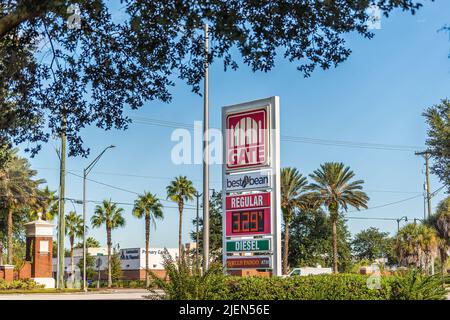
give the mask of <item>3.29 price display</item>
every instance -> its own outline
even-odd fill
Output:
[[[227,214],[226,221],[227,221],[226,236],[236,236],[251,235],[270,234],[270,208],[261,208],[259,209],[246,210],[238,211],[227,211],[226,214]]]

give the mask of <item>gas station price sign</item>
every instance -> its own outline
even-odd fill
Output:
[[[257,193],[231,196],[226,196],[226,236],[235,236],[270,234],[271,231],[270,224],[270,192],[261,192]]]
[[[248,252],[269,251],[270,249],[270,240],[268,239],[249,239],[247,240],[242,240],[230,241],[226,242],[226,246],[227,252]]]
[[[263,208],[259,209],[252,209],[240,211],[227,211],[226,214],[226,236],[232,237],[233,236],[240,236],[257,235],[270,234],[271,230],[270,225],[270,208]]]

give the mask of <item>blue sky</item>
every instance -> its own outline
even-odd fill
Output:
[[[307,80],[295,69],[295,65],[281,59],[277,59],[277,66],[269,73],[252,73],[250,69],[242,65],[238,71],[224,72],[221,63],[212,64],[210,71],[210,121],[212,127],[220,128],[220,111],[222,106],[277,95],[281,101],[281,134],[298,137],[415,146],[423,146],[426,138],[426,126],[421,115],[425,108],[437,103],[450,95],[450,42],[448,33],[436,32],[446,24],[450,24],[450,1],[438,0],[433,3],[428,3],[414,16],[397,11],[388,18],[382,18],[382,30],[376,30],[374,39],[368,40],[356,35],[348,35],[346,39],[353,52],[349,59],[336,68],[325,71],[317,70]],[[80,176],[83,168],[107,145],[114,144],[118,147],[107,152],[92,172],[91,179],[132,191],[128,192],[113,189],[90,181],[88,185],[88,200],[112,199],[117,202],[132,203],[136,196],[133,192],[150,191],[165,199],[165,187],[173,177],[182,174],[192,179],[196,187],[201,190],[201,165],[173,165],[169,155],[174,144],[169,138],[174,128],[135,123],[128,130],[104,132],[95,128],[84,129],[84,140],[91,149],[90,159],[68,158],[67,169]],[[370,197],[369,207],[375,207],[417,196],[413,199],[396,204],[359,212],[349,212],[348,217],[382,218],[423,217],[422,185],[424,180],[423,160],[412,151],[383,150],[281,141],[281,165],[297,167],[303,174],[309,174],[325,161],[342,161],[353,169],[357,177],[365,180],[365,189]],[[129,115],[189,124],[202,119],[202,98],[190,92],[190,87],[177,81],[171,104],[149,102],[140,110]],[[163,200],[165,219],[157,223],[156,230],[152,229],[151,246],[177,247],[178,214],[173,203]],[[127,225],[113,232],[113,241],[122,248],[144,246],[144,223],[131,215],[131,206],[123,204]],[[58,190],[58,159],[54,149],[60,143],[52,140],[31,162],[52,189]],[[395,221],[349,219],[348,226],[352,234],[372,226],[393,233],[397,227]],[[82,179],[71,174],[67,174],[66,198],[82,198]],[[188,241],[195,210],[187,209],[184,215],[183,240]],[[221,167],[215,164],[211,169],[211,188],[220,189]],[[94,230],[88,233],[106,244],[104,229]],[[68,202],[65,209],[82,213],[82,206]],[[431,190],[441,187],[437,178],[431,176]],[[434,207],[445,194],[442,190],[432,201]],[[95,204],[88,203],[88,218],[92,215]]]

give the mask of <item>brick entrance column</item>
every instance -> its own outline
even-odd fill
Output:
[[[26,260],[31,262],[31,279],[40,284],[44,284],[46,288],[55,288],[55,281],[52,275],[52,257],[53,235],[53,224],[42,220],[39,216],[38,220],[25,224],[26,230]]]
[[[0,279],[2,279],[6,281],[6,282],[10,282],[13,281],[14,277],[14,266],[12,265],[0,265]]]

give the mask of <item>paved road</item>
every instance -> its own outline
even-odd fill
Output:
[[[124,289],[120,290],[115,290],[100,292],[76,293],[63,293],[41,294],[10,294],[0,295],[0,300],[143,300],[152,293],[144,289]]]

